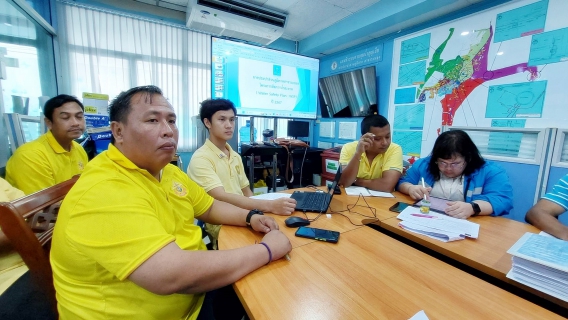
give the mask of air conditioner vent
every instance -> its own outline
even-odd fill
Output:
[[[187,18],[186,25],[191,29],[208,33],[217,36],[234,38],[262,45],[267,45],[279,38],[283,34],[286,23],[287,17],[285,13],[275,11],[237,0],[189,0],[187,10]]]
[[[286,22],[287,16],[279,13],[240,1],[230,0],[197,0],[197,4],[207,7],[230,13],[279,27],[284,27]]]

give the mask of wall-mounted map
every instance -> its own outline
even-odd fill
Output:
[[[443,126],[459,126],[482,127],[500,126],[544,128],[549,127],[565,128],[568,123],[566,76],[568,72],[568,20],[564,16],[568,10],[568,0],[521,0],[499,6],[409,35],[394,40],[394,44],[389,111],[389,120],[401,124],[406,112],[411,109],[402,106],[424,106],[417,115],[424,114],[424,125],[420,149],[422,157],[429,153]],[[393,141],[402,145],[404,154],[407,154],[404,143],[408,144],[407,149],[416,149],[416,142],[408,140],[416,135],[410,126],[394,125]],[[428,57],[424,58],[425,45],[429,45]],[[415,88],[413,100],[408,96]],[[521,121],[507,121],[507,119],[524,119]]]

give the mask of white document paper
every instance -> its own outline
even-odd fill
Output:
[[[275,200],[281,198],[287,198],[291,197],[291,194],[285,193],[264,193],[266,194],[262,194],[249,197],[252,199],[271,200]]]
[[[447,232],[446,231],[442,232],[439,230],[431,228],[416,224],[410,221],[399,221],[399,226],[406,230],[425,235],[434,239],[446,242],[454,241],[458,240],[462,240],[466,237],[457,233]]]
[[[394,196],[390,193],[371,190],[368,189],[363,187],[355,186],[351,186],[347,188],[345,188],[345,190],[347,195],[357,196],[359,195],[368,196],[381,197],[390,198],[394,198]]]
[[[339,139],[354,140],[356,139],[357,131],[357,122],[339,122],[339,130],[338,137]]]
[[[527,232],[506,252],[509,254],[552,268],[568,273],[568,241]]]
[[[420,311],[408,320],[429,320],[429,319],[426,315],[424,311]]]
[[[333,138],[335,137],[335,122],[320,122],[320,131],[319,133],[320,137]]]
[[[462,219],[455,218],[442,214],[430,211],[429,215],[421,213],[419,208],[410,206],[402,211],[397,217],[398,219],[434,229],[439,230],[440,233],[450,234],[459,234],[465,237],[474,238],[478,238],[479,234],[479,224]]]
[[[551,236],[547,234],[534,234],[527,232],[507,251],[512,257],[513,265],[506,278],[509,278],[560,299],[564,301],[568,301],[568,242]]]

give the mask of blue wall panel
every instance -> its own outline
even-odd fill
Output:
[[[507,217],[518,221],[525,222],[525,217],[526,213],[533,205],[537,184],[539,166],[534,164],[515,163],[500,161],[494,161],[506,171],[509,177],[509,180],[513,188],[513,209]]]

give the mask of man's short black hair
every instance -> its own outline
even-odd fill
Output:
[[[43,110],[44,116],[51,121],[53,121],[53,113],[55,109],[60,107],[64,104],[70,102],[76,102],[81,108],[84,112],[84,107],[82,103],[74,96],[63,94],[61,94],[48,100],[45,104]]]
[[[226,99],[208,99],[201,102],[200,114],[200,118],[204,125],[204,119],[208,119],[211,123],[212,116],[217,112],[220,111],[233,110],[236,117],[237,111],[235,105],[230,100]]]
[[[380,115],[369,115],[364,118],[361,123],[361,135],[363,135],[369,132],[370,132],[371,127],[375,127],[382,128],[390,124],[389,123],[388,121],[384,116]]]
[[[151,85],[146,86],[141,86],[132,88],[126,91],[121,92],[111,103],[109,106],[109,110],[110,122],[114,121],[123,123],[127,123],[127,118],[131,110],[131,100],[134,95],[141,92],[146,94],[147,101],[152,102],[152,98],[154,94],[158,94],[163,96],[163,92],[159,87]],[[111,143],[115,142],[114,135],[111,138]]]

